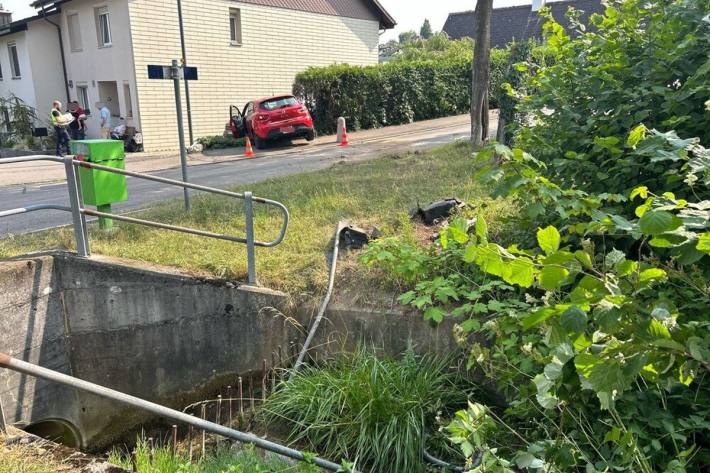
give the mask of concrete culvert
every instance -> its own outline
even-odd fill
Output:
[[[27,432],[37,436],[69,447],[78,449],[82,447],[81,437],[77,428],[69,422],[62,419],[49,419],[31,424],[24,429]]]

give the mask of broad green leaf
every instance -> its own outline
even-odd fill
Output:
[[[585,269],[593,269],[593,264],[591,256],[586,252],[581,250],[579,250],[574,253],[577,259],[582,265]]]
[[[574,363],[578,373],[586,378],[590,376],[594,367],[601,363],[599,359],[593,355],[586,353],[581,353],[576,356]]]
[[[538,275],[540,286],[547,290],[555,290],[559,288],[561,284],[569,275],[569,271],[563,267],[557,266],[545,266]]]
[[[470,244],[472,245],[467,246],[464,253],[463,260],[468,263],[473,263],[476,257],[478,250],[478,246],[474,244]]]
[[[553,360],[553,361],[547,364],[544,369],[544,375],[550,380],[555,380],[559,378],[562,374],[563,364],[557,360]]]
[[[522,325],[525,330],[535,327],[541,324],[551,317],[560,311],[555,308],[548,307],[537,310],[530,315],[523,319]]]
[[[698,239],[697,250],[707,254],[710,254],[710,233],[705,232],[707,233],[700,234]]]
[[[443,309],[436,307],[430,307],[426,309],[423,315],[425,320],[431,320],[437,323],[441,323],[443,320],[446,313]]]
[[[671,335],[669,330],[663,323],[656,319],[652,319],[649,323],[647,330],[649,335],[652,339],[671,339]]]
[[[639,275],[639,282],[646,282],[662,280],[666,278],[666,272],[659,268],[650,268],[642,271]]]
[[[638,270],[638,266],[639,266],[638,262],[631,260],[625,260],[618,264],[616,268],[617,274],[620,277],[624,277],[630,275],[634,273]]]
[[[534,284],[534,266],[531,259],[524,257],[518,257],[509,263],[510,271],[509,276],[505,278],[505,281],[510,284],[515,284],[527,289]]]
[[[441,233],[446,233],[448,232],[455,241],[460,244],[464,244],[468,242],[470,238],[466,231],[457,225],[450,225],[447,229],[447,231]]]
[[[554,226],[549,226],[544,229],[539,229],[537,233],[537,237],[538,243],[541,249],[548,255],[556,252],[559,250],[561,239],[559,232]]]
[[[605,266],[610,269],[615,267],[619,264],[625,260],[625,253],[618,250],[614,249],[606,255],[605,260]]]
[[[537,458],[533,455],[529,453],[525,452],[517,455],[515,459],[516,464],[519,468],[542,469],[545,465],[543,460]]]
[[[571,307],[561,314],[560,319],[560,323],[563,328],[569,332],[580,333],[586,329],[588,318],[586,313],[575,306]]]
[[[470,319],[461,323],[460,326],[464,333],[468,333],[479,330],[481,326],[480,321],[477,319]]]
[[[682,220],[669,212],[663,211],[652,210],[647,212],[640,218],[639,223],[640,229],[644,234],[653,235],[659,235],[676,229],[682,225]]]
[[[443,249],[447,249],[448,245],[448,232],[444,231],[440,233],[439,242],[441,246]]]
[[[636,188],[632,191],[630,195],[630,199],[633,201],[637,196],[640,196],[644,200],[648,198],[648,188],[645,186],[641,186]]]
[[[626,143],[627,147],[635,149],[638,144],[644,139],[645,139],[648,131],[648,129],[642,124],[634,128],[630,133]]]
[[[475,231],[476,235],[482,243],[488,243],[488,227],[486,222],[483,216],[479,215],[476,220],[475,225]]]

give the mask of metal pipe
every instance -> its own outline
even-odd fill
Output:
[[[74,164],[78,166],[100,170],[137,178],[196,190],[219,195],[240,199],[246,199],[244,194],[209,187],[160,177],[148,174],[139,173],[123,170],[88,162],[78,161],[74,160]],[[290,215],[286,206],[280,202],[269,199],[253,196],[251,201],[258,203],[275,207],[280,210],[283,216],[284,220],[278,236],[274,241],[256,245],[270,248],[276,246],[282,242],[285,237],[290,221]]]
[[[5,211],[0,211],[0,218],[9,216],[22,214],[42,210],[59,210],[69,212],[71,212],[71,208],[65,206],[50,204],[40,204],[36,205],[30,205],[25,207],[7,210]]]
[[[79,185],[72,157],[66,157],[64,160],[71,211],[72,215],[73,227],[77,248],[77,254],[81,257],[86,257],[90,256],[90,250],[88,241],[86,238],[87,233],[84,227],[85,220],[82,217],[82,204],[79,192]]]
[[[56,27],[57,31],[63,75],[64,85],[66,97],[66,103],[68,104],[71,98],[70,95],[68,81],[68,76],[66,62],[64,51],[63,35],[62,34],[60,25],[48,19],[46,15],[46,5],[42,5],[42,16],[45,21],[50,24]],[[56,6],[57,13],[61,15],[61,7]]]
[[[190,234],[191,234],[240,243],[245,243],[248,241],[245,238],[237,237],[200,230],[156,222],[130,217],[123,215],[96,211],[89,209],[83,209],[82,212],[86,215],[105,218],[109,218],[130,223],[142,225]]]
[[[177,0],[177,8],[182,57],[181,62],[183,67],[187,66],[186,49],[185,43],[184,26],[182,11],[182,4],[181,0]],[[194,144],[194,139],[192,121],[191,100],[189,90],[189,81],[184,79],[185,97],[187,113],[189,140],[190,145]]]
[[[340,236],[343,230],[350,225],[346,222],[342,221],[338,224],[335,235],[332,258],[328,285],[325,297],[322,302],[315,320],[297,359],[292,372],[291,377],[299,370],[312,341],[319,326],[329,303],[334,285],[339,247]]]
[[[247,256],[248,282],[251,285],[256,285],[257,283],[256,275],[255,248],[254,223],[253,218],[253,213],[252,192],[244,192],[245,200],[245,214],[246,234]]]
[[[252,444],[259,448],[290,458],[300,461],[306,461],[306,456],[300,451],[266,440],[254,435],[242,432],[213,423],[145,400],[67,375],[13,358],[4,353],[0,353],[0,366],[21,373],[71,387],[111,400],[144,410],[156,415],[199,428],[212,433],[244,443]],[[338,471],[342,466],[321,458],[313,458],[313,463],[318,466],[333,471]]]
[[[182,176],[183,181],[188,182],[188,176],[186,150],[184,139],[184,134],[181,102],[180,89],[180,80],[178,62],[177,60],[172,60],[171,71],[174,84],[174,91],[177,116],[177,127],[180,150],[180,156]],[[185,207],[187,212],[191,212],[191,203],[188,188],[184,187],[184,193]]]

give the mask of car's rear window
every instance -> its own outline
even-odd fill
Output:
[[[262,102],[260,106],[263,110],[270,111],[290,106],[296,105],[299,102],[293,97],[279,97]]]

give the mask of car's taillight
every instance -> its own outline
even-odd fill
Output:
[[[265,114],[260,114],[256,117],[258,121],[265,121],[269,120],[269,115]]]

